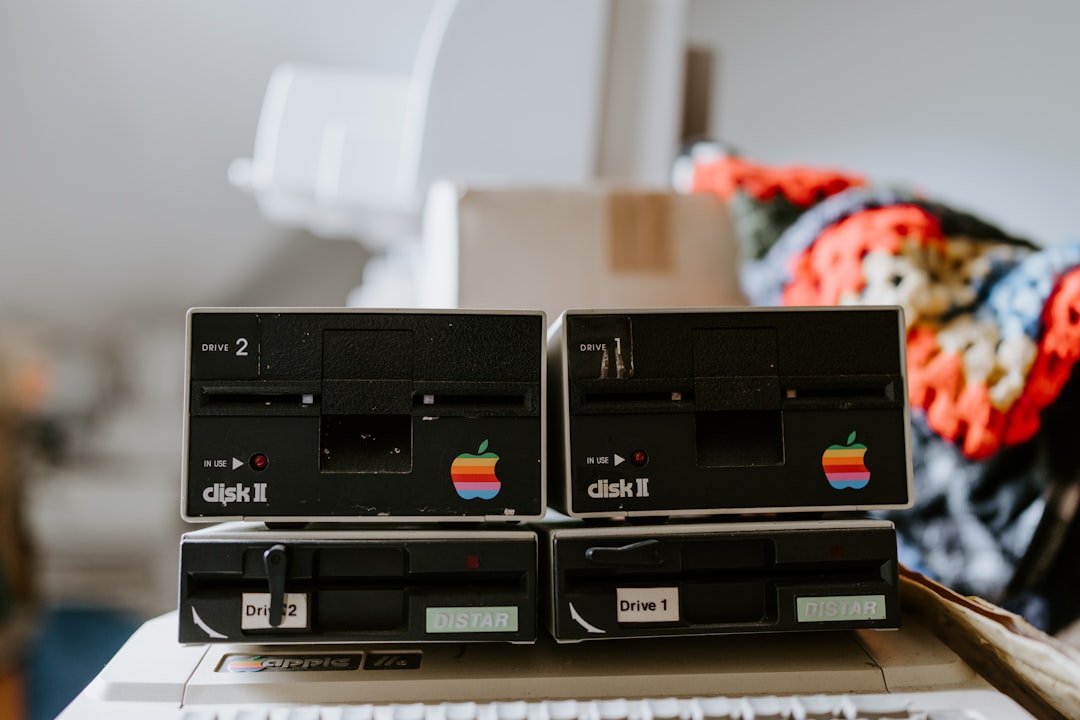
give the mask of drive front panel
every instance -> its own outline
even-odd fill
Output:
[[[896,536],[891,522],[874,520],[790,521],[779,522],[677,523],[623,527],[586,525],[583,521],[551,523],[542,529],[541,576],[549,581],[543,592],[551,632],[559,642],[684,635],[810,631],[900,627],[900,612]]]
[[[905,373],[905,326],[899,308],[766,308],[714,310],[566,311],[549,333],[550,498],[552,506],[573,517],[616,517],[861,510],[909,507],[912,499],[908,400]]]
[[[327,642],[534,642],[536,634],[537,543],[535,533],[527,530],[482,530],[373,527],[356,529],[338,524],[306,530],[272,530],[259,523],[236,523],[213,526],[187,534],[181,539],[179,625],[179,641],[186,643],[232,642],[273,644]]]
[[[191,310],[190,314],[182,512],[187,520],[253,519],[271,521],[433,520],[538,519],[545,511],[545,318],[540,312],[316,310]]]

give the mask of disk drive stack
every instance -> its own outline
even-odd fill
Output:
[[[522,524],[545,514],[545,315],[538,312],[198,309],[188,312],[188,364],[182,515],[191,522],[231,521],[184,535],[180,550],[180,641],[238,643],[535,641],[537,629],[537,536]]]
[[[548,327],[541,311],[214,308],[189,311],[182,500],[183,518],[209,526],[184,534],[180,544],[179,641],[233,644],[547,642],[737,633],[896,628],[900,623],[895,532],[890,522],[865,517],[868,512],[910,506],[912,489],[902,315],[897,308],[569,310]]]
[[[909,507],[912,491],[903,319],[899,308],[863,308],[565,311],[549,331],[549,498],[552,506],[573,521],[542,524],[541,566],[548,626],[557,641],[714,633],[899,627],[895,529],[890,522],[861,517],[867,511]]]

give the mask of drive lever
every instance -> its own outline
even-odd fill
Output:
[[[269,608],[269,625],[275,628],[280,626],[283,618],[285,599],[285,585],[287,573],[286,548],[281,544],[276,544],[267,549],[263,554],[264,565],[268,579],[270,599]]]
[[[664,558],[660,541],[655,539],[649,539],[618,547],[591,547],[586,550],[585,555],[586,559],[595,564],[613,566],[655,566],[663,564]]]

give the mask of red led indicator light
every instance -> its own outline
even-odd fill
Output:
[[[264,453],[256,453],[251,456],[249,463],[252,468],[257,471],[265,470],[269,464],[269,459]]]
[[[646,452],[642,450],[635,450],[630,455],[630,462],[634,465],[640,467],[644,466],[648,461],[648,456]]]
[[[466,568],[472,570],[479,569],[480,565],[480,559],[478,555],[466,555],[465,562]]]

